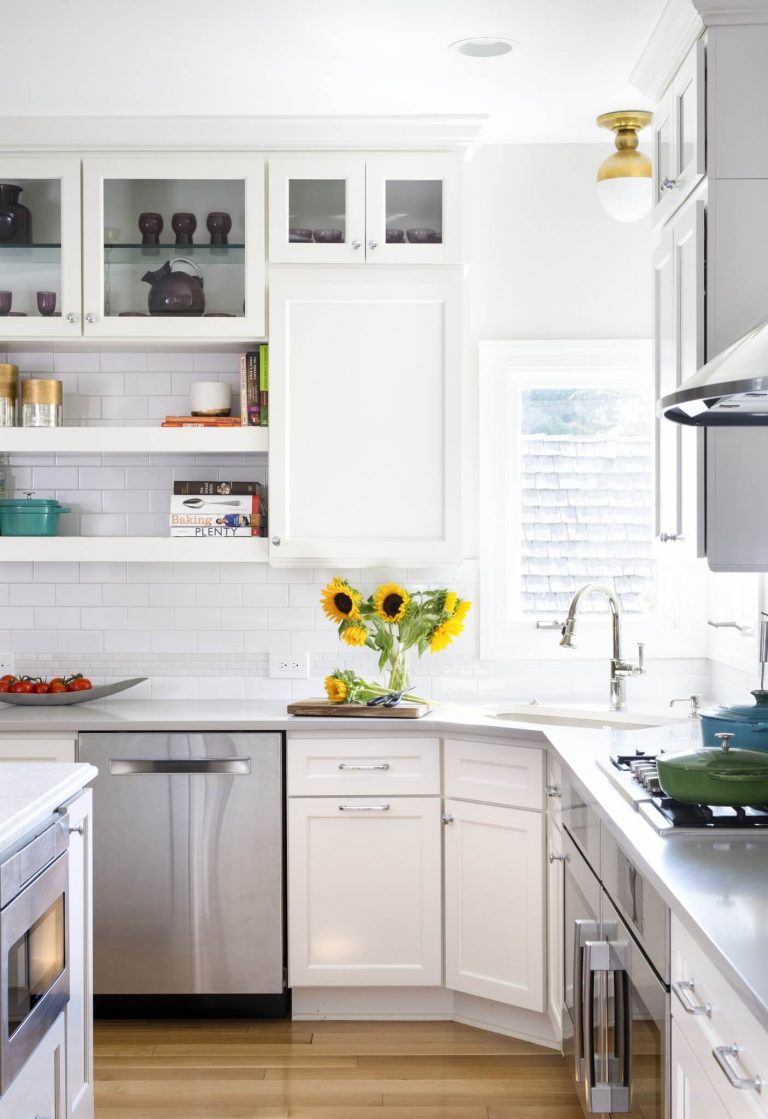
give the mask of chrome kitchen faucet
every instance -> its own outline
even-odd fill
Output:
[[[610,664],[610,709],[615,710],[623,710],[626,705],[625,681],[627,677],[644,673],[644,643],[638,643],[638,665],[622,660],[620,629],[620,607],[617,599],[609,588],[598,584],[587,584],[576,592],[571,602],[566,621],[562,628],[561,647],[574,649],[573,636],[576,624],[576,616],[582,596],[592,593],[601,593],[607,597],[611,611],[612,629],[612,656]]]

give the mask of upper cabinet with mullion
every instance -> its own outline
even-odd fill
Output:
[[[664,222],[675,212],[706,173],[706,108],[705,85],[705,42],[699,38],[689,53],[654,112],[653,132],[654,204],[654,226]]]
[[[83,282],[84,335],[96,338],[205,340],[209,341],[266,336],[264,213],[264,160],[213,155],[187,158],[120,157],[86,159],[83,164],[84,265]],[[151,274],[160,272],[166,267],[192,276],[193,299],[188,313],[149,312],[148,297],[152,285]],[[141,213],[161,215],[162,229],[155,245],[147,245],[138,225]],[[190,243],[172,228],[173,214],[192,215],[196,224]],[[195,284],[202,282],[203,310]]]
[[[343,155],[270,159],[269,178],[269,258],[271,263],[457,264],[464,259],[462,211],[463,155],[442,153],[396,154],[367,157]]]
[[[81,331],[81,233],[80,160],[73,158],[12,157],[0,159],[0,273],[0,290],[10,295],[10,306],[0,312],[0,341],[19,339],[79,338]]]

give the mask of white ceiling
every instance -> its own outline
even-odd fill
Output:
[[[593,123],[598,112],[647,104],[626,80],[663,7],[663,0],[295,0],[36,0],[15,5],[3,28],[3,64],[0,68],[0,112],[8,115],[133,114],[490,114],[484,138],[493,141],[598,141],[606,138]],[[450,41],[476,35],[504,35],[520,44],[511,55],[489,60],[468,59],[447,50]]]

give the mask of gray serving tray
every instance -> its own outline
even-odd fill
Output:
[[[107,685],[95,686],[88,690],[48,694],[0,693],[0,702],[31,706],[56,706],[76,704],[105,698],[128,689],[145,681],[148,678],[132,678]]]

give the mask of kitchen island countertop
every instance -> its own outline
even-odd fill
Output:
[[[97,774],[96,768],[90,764],[5,762],[0,769],[0,850],[9,847],[87,785]]]

